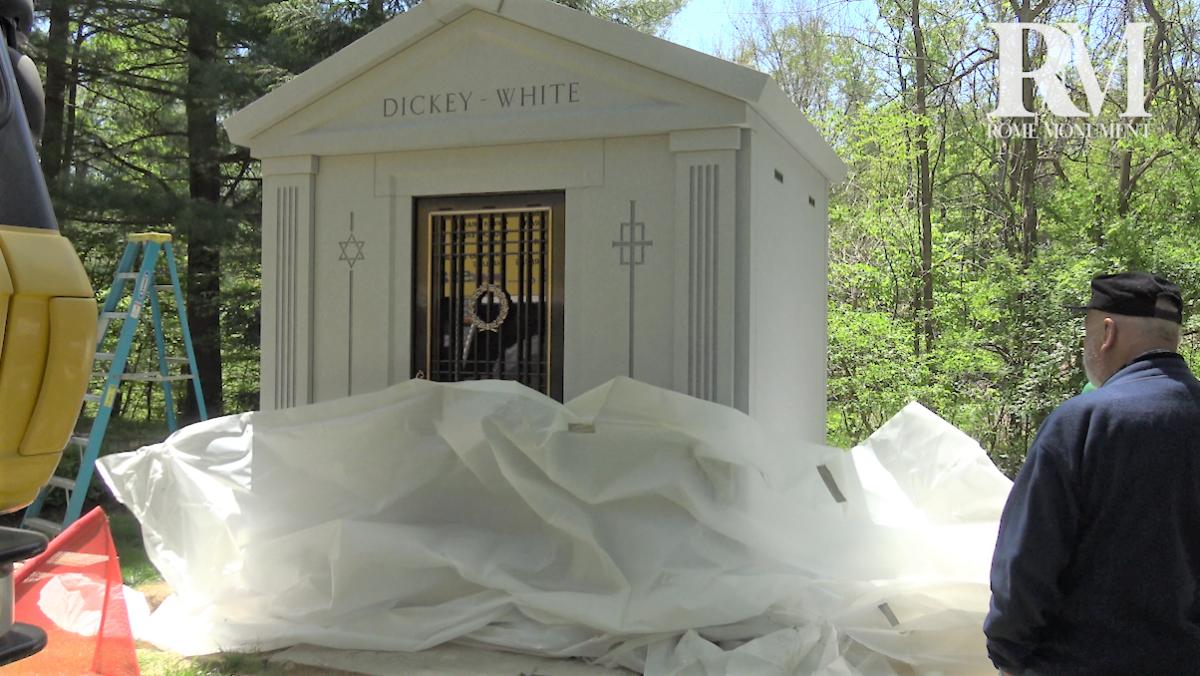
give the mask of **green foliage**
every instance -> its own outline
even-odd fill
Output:
[[[670,18],[683,7],[687,0],[554,0],[559,3],[622,25],[626,25],[641,31],[656,34],[668,28]]]
[[[1085,381],[1080,360],[1082,324],[1061,306],[1086,299],[1092,275],[1131,269],[1156,271],[1182,285],[1190,318],[1200,306],[1200,194],[1196,79],[1200,58],[1192,36],[1199,27],[1194,5],[1162,8],[1167,24],[1150,29],[1167,31],[1166,49],[1156,76],[1150,53],[1146,73],[1160,82],[1143,135],[1119,139],[1039,139],[1030,207],[1022,201],[1022,145],[989,137],[987,112],[995,107],[995,39],[985,22],[1013,20],[1006,7],[967,5],[955,0],[924,0],[918,3],[929,67],[927,116],[916,115],[913,4],[877,2],[878,20],[797,0],[762,5],[737,51],[738,59],[769,72],[832,142],[851,169],[849,181],[837,187],[831,203],[829,403],[828,435],[838,445],[856,444],[911,400],[919,401],[979,440],[1005,472],[1015,473],[1042,420],[1061,402],[1081,391]],[[915,138],[925,132],[931,147],[934,293],[932,350],[922,349],[921,268]],[[1080,2],[1059,3],[1038,21],[1084,18],[1096,64],[1114,55],[1126,14]],[[1196,364],[1200,322],[1189,319],[1181,352]],[[1131,180],[1122,180],[1122,162],[1128,159]],[[1109,100],[1124,101],[1118,82]],[[1114,122],[1114,112],[1096,121]]]
[[[266,3],[259,16],[274,28],[258,47],[258,55],[271,57],[262,61],[276,66],[276,82],[283,81],[293,74],[301,72],[379,26],[389,19],[417,5],[420,0],[375,0],[368,2],[349,0],[283,0]]]

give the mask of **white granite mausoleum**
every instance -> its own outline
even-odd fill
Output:
[[[830,185],[844,179],[846,167],[768,76],[542,0],[428,0],[227,119],[228,135],[263,161],[262,407],[271,410],[373,391],[416,376],[442,380],[496,377],[516,379],[565,401],[621,374],[745,410],[778,433],[815,441],[824,440],[826,351],[827,203]]]

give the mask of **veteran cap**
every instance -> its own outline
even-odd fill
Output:
[[[1182,324],[1182,301],[1180,287],[1160,276],[1141,272],[1128,272],[1097,276],[1091,280],[1091,301],[1085,306],[1067,306],[1070,310],[1083,311],[1091,309],[1121,315],[1160,318]]]

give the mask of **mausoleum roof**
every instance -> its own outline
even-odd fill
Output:
[[[427,0],[367,35],[223,121],[232,142],[253,147],[259,137],[343,87],[348,82],[378,66],[472,12],[481,11],[742,102],[750,106],[832,184],[844,179],[848,170],[832,148],[768,75],[545,0]]]

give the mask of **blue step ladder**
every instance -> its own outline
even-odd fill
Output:
[[[23,527],[55,535],[79,518],[100,450],[109,424],[120,384],[124,381],[161,382],[164,393],[166,422],[171,433],[177,428],[172,382],[191,381],[201,421],[208,418],[200,381],[170,234],[142,233],[129,236],[109,293],[99,315],[95,364],[107,363],[109,367],[94,370],[93,379],[104,378],[103,386],[99,393],[89,393],[84,396],[83,407],[93,402],[97,408],[90,433],[71,437],[68,447],[81,449],[79,469],[75,477],[53,476],[26,511],[22,523]],[[126,368],[140,321],[148,303],[152,319],[158,367],[158,372],[127,373]],[[179,325],[186,351],[186,357],[167,356],[163,327],[163,316],[159,292],[171,294],[178,312]],[[46,497],[54,488],[67,491],[68,503],[62,523],[40,517]],[[108,330],[115,323],[121,327],[114,352],[101,352]],[[165,258],[170,284],[156,284],[159,257]],[[186,365],[187,373],[172,374],[169,369],[172,364]],[[118,310],[125,296],[129,296],[128,310]]]

